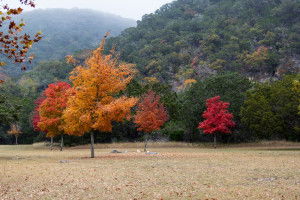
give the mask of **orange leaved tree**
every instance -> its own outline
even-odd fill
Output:
[[[165,107],[160,102],[160,96],[155,94],[153,91],[149,91],[148,93],[144,95],[144,96],[138,105],[138,108],[136,114],[134,118],[134,121],[138,128],[138,131],[142,131],[148,134],[152,132],[160,129],[169,118],[168,113]],[[146,137],[144,150],[146,153],[147,143],[147,139]]]
[[[22,132],[19,125],[15,124],[11,124],[10,130],[7,132],[8,134],[16,136],[15,137],[15,144],[18,145],[18,137],[21,133],[22,135]]]
[[[70,79],[72,82],[74,89],[74,95],[69,98],[68,104],[63,116],[65,121],[64,131],[71,135],[81,136],[87,133],[91,133],[91,158],[94,158],[94,131],[108,132],[112,132],[112,121],[119,122],[130,116],[131,108],[136,104],[137,99],[118,95],[121,91],[125,89],[127,85],[132,79],[135,71],[134,70],[133,65],[119,62],[117,58],[115,58],[111,55],[103,55],[103,51],[105,40],[103,40],[99,48],[93,51],[91,56],[85,61],[85,65],[76,67],[71,73]]]
[[[71,85],[65,82],[58,82],[56,83],[50,84],[46,90],[44,92],[45,99],[43,100],[38,109],[40,118],[38,124],[38,128],[42,131],[47,133],[47,137],[52,137],[61,136],[61,152],[63,148],[63,135],[64,131],[63,126],[64,122],[62,116],[67,104],[68,98],[71,94]]]

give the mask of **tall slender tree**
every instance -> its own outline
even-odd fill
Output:
[[[22,133],[21,129],[19,125],[15,123],[11,124],[10,130],[7,132],[8,134],[16,136],[15,137],[15,144],[18,145],[18,138],[21,133],[22,135]]]
[[[94,134],[96,131],[107,132],[112,132],[112,121],[121,122],[127,117],[129,117],[131,108],[136,104],[137,99],[118,95],[121,91],[125,89],[127,85],[132,79],[135,72],[133,65],[120,62],[117,58],[112,55],[103,55],[103,52],[105,40],[102,40],[100,47],[93,51],[91,56],[85,61],[85,65],[76,67],[72,73],[70,79],[74,87],[74,96],[71,96],[69,100],[63,116],[65,121],[64,129],[67,134],[81,136],[89,132],[91,136],[91,158],[94,158]]]

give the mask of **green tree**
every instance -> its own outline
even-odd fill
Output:
[[[295,89],[295,82],[300,80],[300,75],[289,75],[278,81],[271,83],[258,84],[255,88],[247,93],[247,97],[241,110],[242,123],[247,127],[250,132],[260,138],[271,139],[278,139],[299,140],[300,133],[298,129],[300,122],[298,114],[298,110],[300,95],[300,91]]]
[[[186,140],[194,140],[198,134],[196,134],[199,121],[203,121],[201,115],[205,109],[205,100],[216,96],[221,96],[224,101],[232,103],[229,110],[235,116],[234,120],[237,124],[238,129],[240,125],[240,109],[243,104],[245,97],[244,93],[252,87],[252,83],[246,78],[238,74],[234,73],[227,73],[225,74],[217,75],[198,82],[192,85],[190,89],[180,94],[180,99],[182,103],[181,116],[181,121],[183,121],[187,130],[185,137]],[[233,132],[232,136],[227,137],[242,137]]]
[[[244,103],[243,107],[241,109],[241,114],[242,118],[241,121],[245,126],[249,128],[248,131],[257,138],[264,139],[278,139],[279,134],[282,130],[282,121],[279,115],[273,112],[270,103],[269,99],[270,95],[270,85],[261,85],[257,86],[255,90],[252,90],[247,93],[247,98]]]

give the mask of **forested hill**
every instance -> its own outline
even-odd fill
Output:
[[[222,71],[235,71],[260,81],[280,76],[285,73],[299,73],[300,63],[300,0],[177,0],[162,7],[153,14],[143,16],[142,20],[137,22],[137,27],[129,28],[122,32],[120,36],[111,39],[108,43],[108,49],[114,44],[118,49],[123,60],[132,63],[136,63],[143,77],[155,77],[161,80],[166,80],[176,84],[181,83],[188,79],[202,77]]]
[[[34,65],[40,61],[55,60],[64,58],[68,54],[72,54],[77,51],[84,49],[89,49],[94,48],[99,44],[101,39],[108,30],[112,36],[116,36],[126,28],[137,25],[134,20],[124,18],[111,14],[85,9],[42,9],[26,12],[17,18],[24,19],[26,25],[23,31],[33,34],[39,31],[43,32],[43,38],[39,43],[35,44],[31,50],[36,56]],[[15,74],[21,70],[17,67],[9,66],[7,68],[11,75]]]

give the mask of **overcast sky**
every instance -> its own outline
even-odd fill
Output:
[[[102,11],[119,15],[123,17],[130,18],[137,20],[141,19],[144,14],[148,14],[153,12],[165,4],[174,1],[172,0],[35,0],[36,4],[36,8],[75,8],[73,7],[82,8],[87,8]],[[16,0],[7,0],[9,5],[16,5]]]

